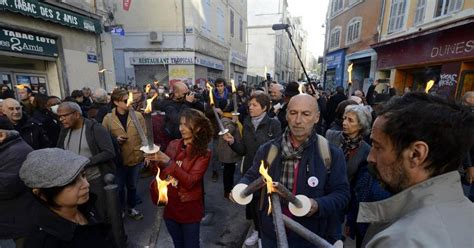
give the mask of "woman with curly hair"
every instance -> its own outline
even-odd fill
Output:
[[[182,138],[171,141],[164,153],[160,151],[157,154],[147,157],[147,161],[153,163],[157,163],[161,170],[160,177],[163,180],[168,179],[174,182],[168,185],[168,203],[164,210],[164,219],[168,230],[173,240],[175,247],[199,247],[199,237],[200,221],[204,215],[203,194],[203,186],[202,181],[211,157],[211,153],[207,148],[213,134],[213,129],[209,119],[205,117],[203,113],[197,110],[188,108],[182,111],[180,118],[179,130],[181,134]]]

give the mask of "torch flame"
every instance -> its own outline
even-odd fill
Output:
[[[208,81],[206,84],[206,85],[209,89],[209,93],[210,105],[213,106],[214,106],[213,93],[213,88],[209,83]]]
[[[236,90],[234,79],[229,80],[231,81],[232,91],[233,94],[234,92],[235,94]]]
[[[348,67],[347,72],[349,73],[349,77],[348,82],[351,83],[352,83],[352,75],[353,63],[351,63]]]
[[[157,182],[157,187],[159,196],[158,199],[157,205],[166,205],[168,201],[168,197],[167,194],[168,190],[167,186],[171,183],[171,181],[165,180],[161,180],[159,176],[160,174],[160,170],[158,167],[158,171],[155,179]]]
[[[266,184],[267,190],[269,207],[267,213],[269,215],[271,213],[272,209],[271,201],[270,196],[271,193],[274,192],[273,183],[273,181],[271,177],[268,173],[268,168],[265,168],[264,165],[264,161],[262,160],[259,168],[259,172],[262,176]]]
[[[129,92],[129,96],[127,102],[127,107],[133,106],[132,105],[133,101],[133,93],[131,92]]]
[[[151,88],[151,84],[146,84],[145,91],[146,95],[147,94],[150,92]]]
[[[157,94],[155,93],[152,98],[146,100],[146,107],[144,111],[144,113],[146,113],[147,114],[152,112],[152,104],[153,100],[157,97]]]
[[[434,80],[429,80],[426,85],[425,92],[428,93],[431,88],[432,88],[434,84]]]
[[[300,84],[298,88],[299,94],[303,94],[304,93],[303,90],[303,84]]]

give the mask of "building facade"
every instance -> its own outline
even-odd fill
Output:
[[[192,85],[203,87],[207,80],[214,80],[219,77],[235,79],[237,83],[243,81],[246,76],[247,59],[246,52],[246,37],[245,33],[247,24],[246,11],[246,1],[210,0],[195,0],[163,1],[133,1],[127,9],[120,3],[112,2],[110,7],[114,16],[114,24],[121,29],[113,38],[117,83],[142,86],[155,80],[167,86],[179,81]]]
[[[305,53],[306,32],[303,29],[301,23],[301,17],[292,17],[288,11],[288,5],[287,0],[248,0],[248,22],[249,20],[248,35],[249,39],[248,46],[248,75],[254,77],[265,78],[267,72],[276,81],[285,84],[290,81],[296,81],[301,78],[302,69],[287,34],[285,30],[272,30],[272,24],[288,24],[291,35],[299,54]]]
[[[379,31],[378,27],[382,10],[382,1],[378,0],[330,0],[328,8],[326,28],[325,71],[325,87],[329,89],[333,89],[338,86],[347,87],[350,82],[352,84],[351,91],[358,90],[366,91],[375,78],[377,55],[370,45],[378,41]],[[349,83],[349,77],[348,68],[352,64],[352,70]]]
[[[434,86],[430,89],[430,93],[453,99],[461,97],[465,92],[474,90],[474,36],[472,32],[474,28],[474,1],[462,0],[435,0],[431,1],[425,0],[385,0],[380,41],[372,46],[378,52],[377,73],[377,78],[388,79],[399,95],[408,90],[415,91],[424,91],[429,80],[435,80]]]
[[[20,1],[8,0],[0,0],[0,82],[12,88],[20,84],[25,84],[31,87],[33,91],[61,97],[65,97],[73,90],[87,86],[93,89],[100,87],[109,90],[115,86],[115,75],[106,72],[113,68],[112,44],[110,34],[103,32],[103,21],[107,21],[107,12],[104,7],[103,1],[55,0],[24,0]]]

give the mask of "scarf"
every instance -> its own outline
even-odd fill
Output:
[[[361,139],[362,141],[362,136],[360,136],[360,135],[354,138],[351,138],[344,133],[342,133],[341,140],[341,147],[343,151],[345,158],[346,161],[349,161],[351,155],[353,151],[357,149],[360,145]]]
[[[290,139],[290,129],[287,127],[282,137],[282,141],[281,145],[282,149],[282,163],[283,167],[281,177],[280,179],[281,183],[291,191],[293,190],[294,179],[295,165],[301,160],[304,150],[310,145],[317,142],[317,135],[316,128],[313,129],[310,135],[299,147],[295,148],[292,145]]]
[[[255,130],[256,131],[259,125],[266,115],[266,112],[263,113],[259,116],[255,117],[251,117],[251,121]]]

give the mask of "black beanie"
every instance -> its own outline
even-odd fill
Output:
[[[7,130],[14,130],[14,128],[12,124],[8,119],[4,117],[0,117],[0,129]]]

